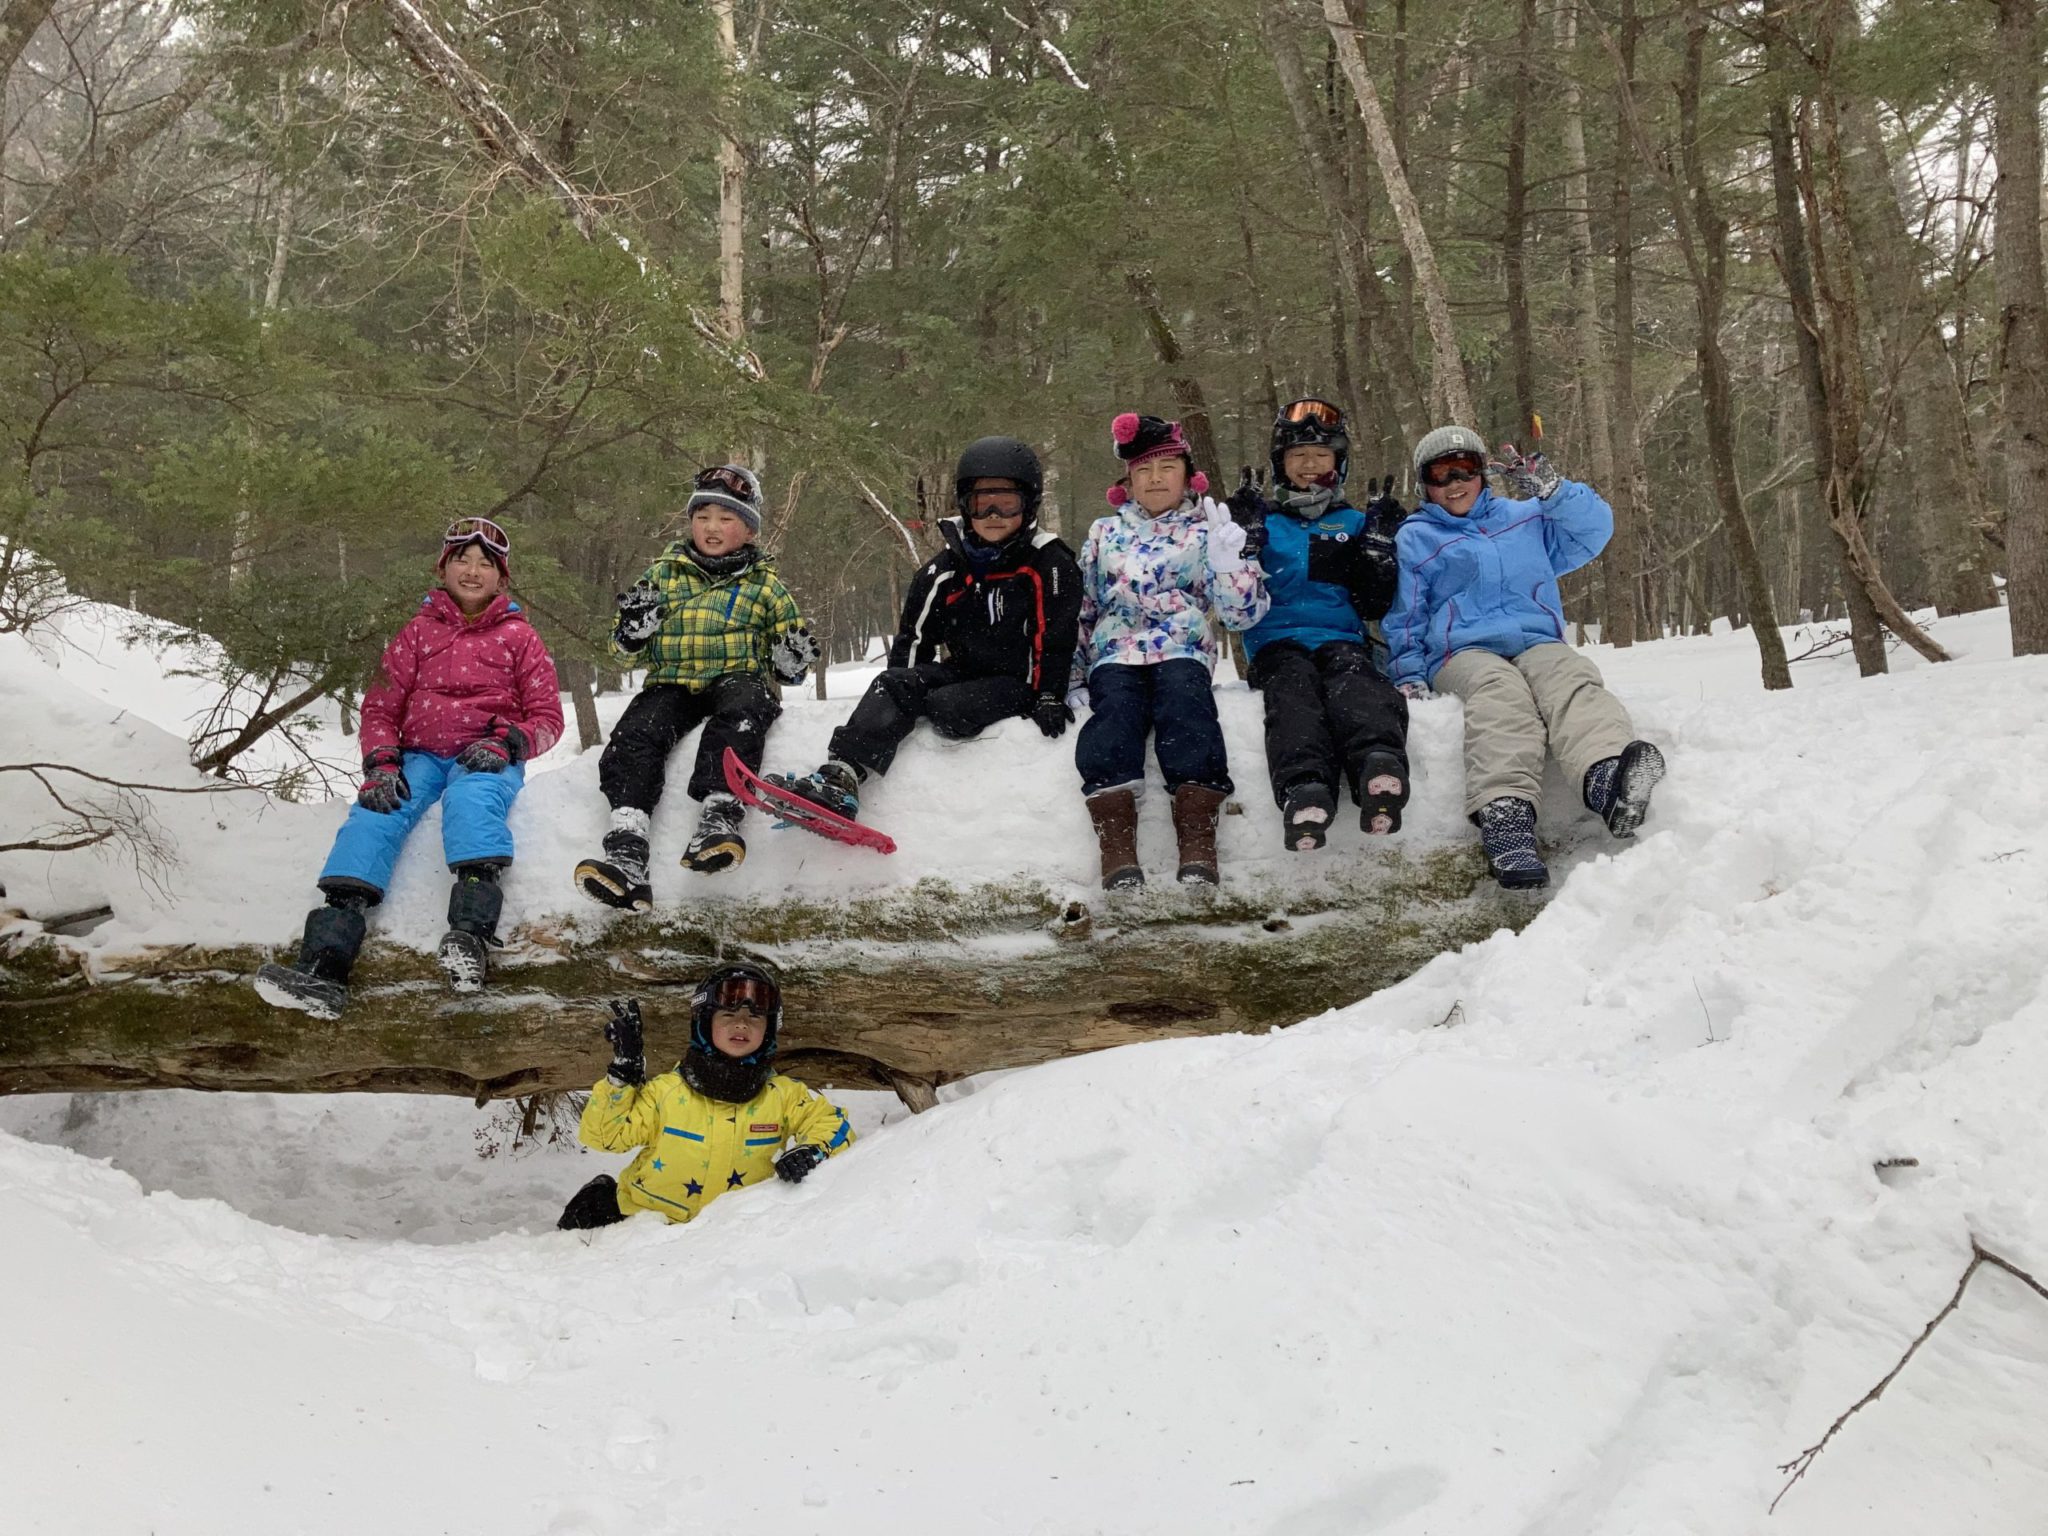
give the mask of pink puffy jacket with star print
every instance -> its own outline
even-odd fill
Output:
[[[547,648],[514,601],[502,593],[475,620],[467,620],[448,591],[436,589],[384,651],[378,681],[362,698],[360,740],[364,755],[387,746],[450,757],[487,735],[495,718],[516,726],[527,737],[529,758],[544,754],[561,736],[564,722],[555,667]]]

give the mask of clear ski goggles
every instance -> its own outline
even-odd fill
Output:
[[[444,534],[444,548],[456,548],[479,540],[490,553],[502,559],[509,556],[510,544],[508,536],[502,528],[488,517],[464,517],[451,523]]]
[[[1483,459],[1473,454],[1457,454],[1434,460],[1423,467],[1420,477],[1425,485],[1435,488],[1443,488],[1456,483],[1484,479],[1485,464]]]
[[[709,988],[709,1001],[713,1011],[750,1011],[763,1020],[771,1018],[779,1002],[779,990],[774,983],[761,976],[741,973],[718,977]]]
[[[1294,401],[1282,408],[1279,417],[1280,423],[1291,424],[1312,423],[1333,431],[1343,431],[1345,417],[1343,411],[1332,403],[1316,398],[1305,398]]]
[[[736,467],[721,465],[702,470],[694,477],[693,488],[700,491],[721,491],[752,505],[758,495],[758,489],[752,478]]]

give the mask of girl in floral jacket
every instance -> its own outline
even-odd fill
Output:
[[[470,993],[483,985],[503,898],[496,880],[515,852],[506,817],[523,781],[523,763],[553,746],[564,726],[555,663],[509,592],[509,539],[489,518],[463,518],[448,527],[436,570],[442,581],[384,651],[377,682],[364,696],[360,713],[364,779],[317,883],[327,903],[308,914],[296,966],[264,965],[256,978],[257,991],[270,1003],[333,1019],[345,1003],[350,972],[365,937],[365,910],[381,903],[406,836],[438,800],[443,805],[442,838],[445,862],[456,877],[438,957],[454,991]]]
[[[1259,566],[1244,559],[1245,532],[1223,505],[1207,497],[1207,477],[1196,471],[1180,423],[1124,412],[1111,423],[1115,453],[1128,470],[1107,495],[1116,512],[1093,523],[1082,553],[1081,641],[1074,676],[1085,677],[1085,699],[1093,711],[1078,737],[1076,759],[1100,845],[1103,885],[1111,890],[1144,883],[1136,851],[1137,800],[1143,786],[1145,742],[1149,734],[1172,804],[1182,883],[1217,883],[1215,836],[1216,817],[1233,786],[1210,682],[1217,654],[1211,617],[1233,630],[1246,630],[1265,615],[1269,603]]]

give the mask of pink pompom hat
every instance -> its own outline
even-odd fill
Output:
[[[1189,491],[1196,496],[1205,495],[1209,484],[1206,475],[1196,468],[1181,423],[1134,412],[1123,412],[1114,417],[1111,426],[1113,448],[1118,458],[1128,467],[1160,456],[1177,455],[1184,460],[1190,472]],[[1120,507],[1130,499],[1128,488],[1121,483],[1111,486],[1106,494],[1109,505]]]

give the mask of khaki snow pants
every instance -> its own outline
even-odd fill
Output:
[[[1510,795],[1539,805],[1546,747],[1555,754],[1575,791],[1582,787],[1585,773],[1594,763],[1620,754],[1634,734],[1625,708],[1606,689],[1596,665],[1564,642],[1533,645],[1512,661],[1479,649],[1458,651],[1440,668],[1431,683],[1436,690],[1456,695],[1464,705],[1465,810],[1470,816],[1497,798]]]

